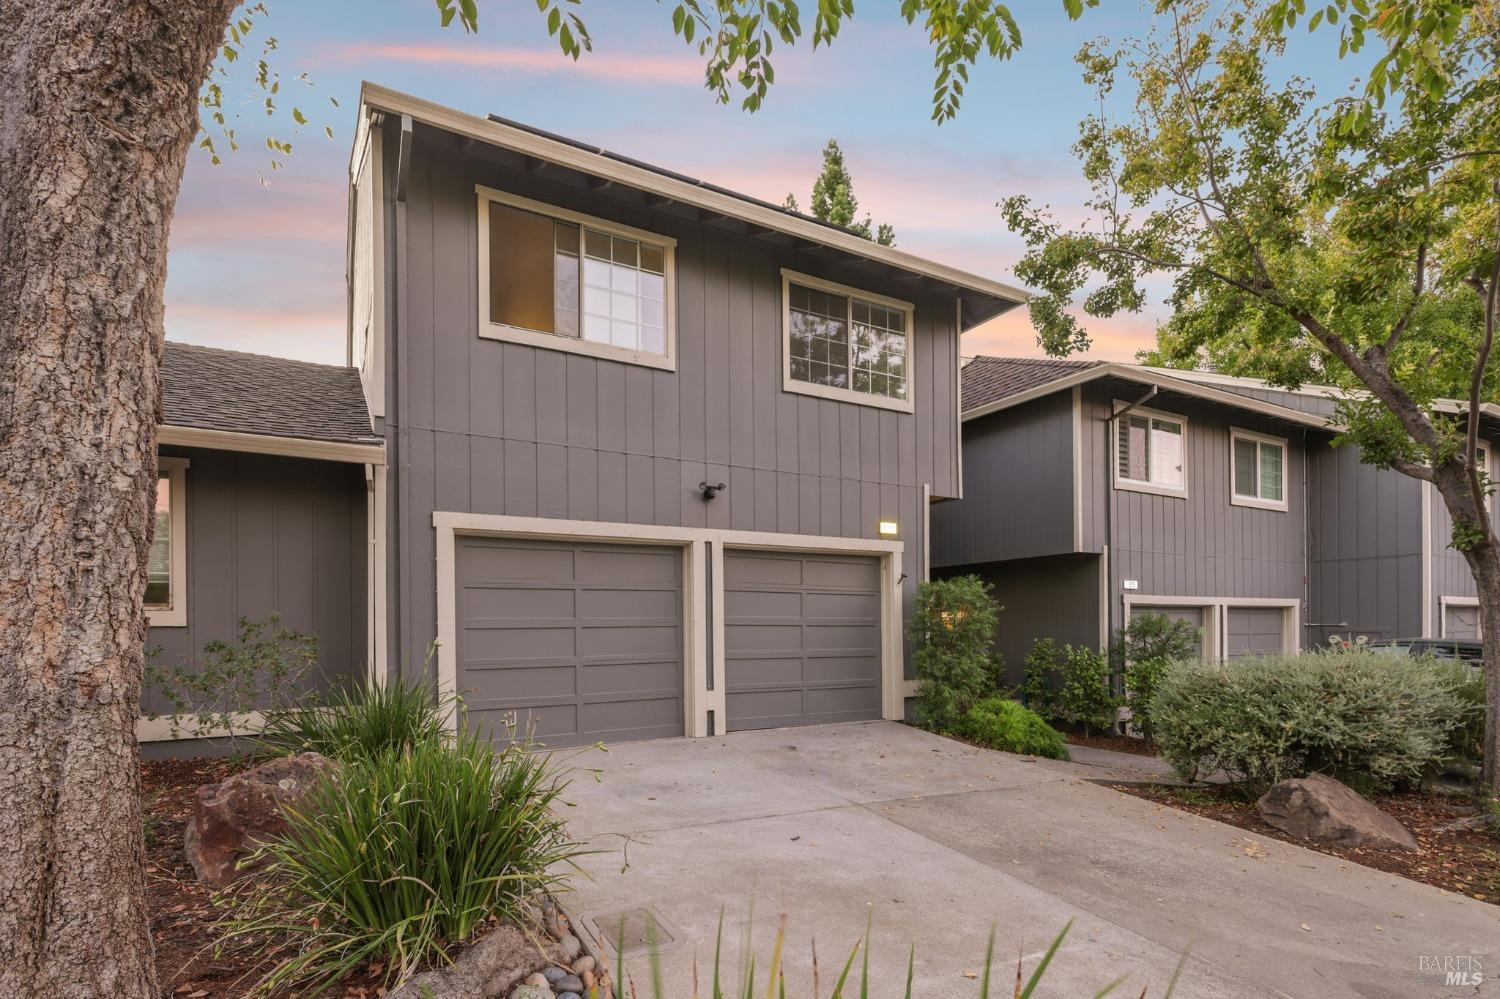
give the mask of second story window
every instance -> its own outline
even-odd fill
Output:
[[[1232,502],[1237,505],[1256,506],[1282,510],[1287,509],[1285,480],[1286,452],[1286,440],[1235,429],[1231,431],[1232,463]]]
[[[1138,410],[1134,410],[1116,421],[1116,486],[1146,491],[1185,494],[1185,442],[1186,421],[1178,417]]]
[[[670,369],[675,368],[671,289],[674,240],[481,187],[479,191],[480,336]]]
[[[911,412],[912,305],[784,269],[785,390]]]

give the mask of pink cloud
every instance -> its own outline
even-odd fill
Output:
[[[1079,316],[1093,339],[1092,347],[1085,353],[1077,356],[1090,359],[1131,362],[1135,360],[1136,352],[1154,346],[1157,318],[1150,315],[1132,315],[1117,316],[1107,320]],[[1025,307],[1020,307],[975,328],[963,336],[962,351],[967,356],[982,354],[1004,356],[1037,357],[1045,356],[1036,341],[1036,335]]]
[[[529,74],[549,74],[557,72],[626,82],[664,84],[700,83],[703,69],[693,58],[656,56],[619,56],[606,53],[585,53],[576,63],[557,51],[426,43],[387,42],[383,43],[357,43],[329,48],[326,57],[339,62],[400,62],[522,72]]]
[[[166,305],[165,323],[169,340],[332,364],[344,364],[346,357],[346,317],[342,308],[257,308],[254,302],[226,305],[208,304],[169,296]]]

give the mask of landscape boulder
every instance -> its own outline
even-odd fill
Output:
[[[1345,847],[1414,852],[1420,849],[1416,839],[1398,820],[1381,810],[1342,782],[1321,774],[1313,774],[1305,778],[1285,780],[1272,787],[1256,802],[1260,815],[1269,824],[1292,835]]]
[[[563,958],[555,942],[533,932],[528,932],[508,922],[500,922],[475,942],[460,950],[452,962],[417,975],[390,993],[387,999],[506,999],[519,991],[522,995],[549,996],[553,994],[542,969],[558,965]]]
[[[186,826],[184,838],[185,853],[200,880],[222,888],[247,872],[236,866],[262,843],[287,829],[282,809],[303,803],[322,777],[335,771],[337,764],[317,753],[304,753],[290,757],[278,758],[229,777],[221,783],[198,787],[192,815]]]

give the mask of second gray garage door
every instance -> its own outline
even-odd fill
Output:
[[[881,641],[880,560],[870,557],[729,551],[724,556],[724,649],[727,731],[874,719],[881,718]]]
[[[684,735],[683,701],[682,554],[677,548],[460,537],[456,552],[457,682],[470,725],[498,735],[506,715],[513,712],[521,726],[533,725],[536,737],[550,747]]]
[[[1278,607],[1229,607],[1227,611],[1227,655],[1232,658],[1282,653],[1284,648],[1285,609]]]
[[[1476,639],[1480,638],[1478,606],[1444,604],[1443,637],[1458,639]]]

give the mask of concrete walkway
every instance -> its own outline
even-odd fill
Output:
[[[976,996],[987,936],[994,924],[1000,981],[993,995],[1010,995],[1018,953],[1029,969],[1069,918],[1075,924],[1039,995],[1087,997],[1122,974],[1129,978],[1117,995],[1160,997],[1184,947],[1191,953],[1175,996],[1403,999],[1431,996],[1500,996],[1500,986],[1450,987],[1423,980],[1421,956],[1478,957],[1488,978],[1500,977],[1500,908],[1163,807],[1091,783],[1117,761],[1065,764],[979,750],[893,723],[867,723],[630,744],[584,755],[573,787],[571,828],[603,852],[586,858],[569,907],[586,922],[629,907],[650,906],[674,940],[660,949],[667,996],[690,997],[695,957],[704,996],[721,908],[725,912],[726,992],[735,990],[748,908],[754,902],[752,943],[763,973],[779,912],[788,912],[787,995],[810,996],[809,940],[816,938],[824,999],[843,960],[873,918],[872,997],[901,996],[909,945],[916,945],[916,997]],[[651,996],[645,956],[626,954],[640,999]]]

